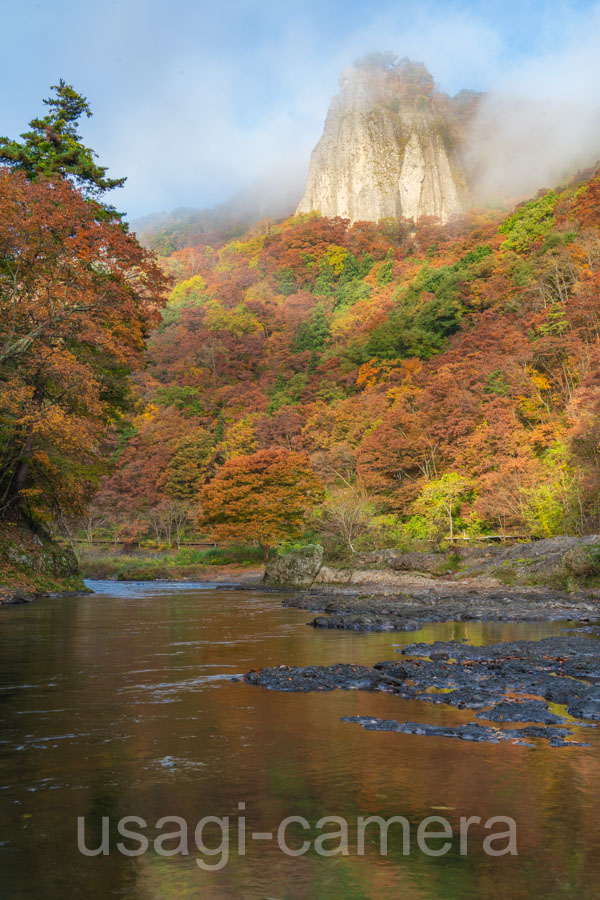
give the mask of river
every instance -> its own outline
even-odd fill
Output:
[[[96,582],[91,595],[51,600],[0,610],[0,898],[87,898],[262,900],[462,898],[599,897],[600,886],[600,737],[595,729],[576,729],[576,738],[591,741],[591,747],[553,749],[541,743],[535,750],[509,744],[491,745],[403,734],[368,732],[339,720],[344,715],[366,715],[453,724],[472,720],[473,712],[357,691],[301,694],[273,692],[234,680],[249,669],[278,664],[372,663],[394,657],[395,646],[421,640],[469,639],[473,644],[559,634],[565,624],[436,624],[408,634],[361,634],[309,629],[310,613],[282,608],[279,595],[187,585]],[[356,824],[359,816],[404,816],[410,825],[410,847],[391,829],[387,856],[372,834],[366,838],[364,856],[357,853]],[[518,855],[488,856],[484,851],[485,825],[492,816],[512,817],[516,825]],[[335,815],[349,823],[349,853],[325,856],[316,851],[317,821]],[[415,839],[419,823],[431,815],[446,819],[453,833],[448,851],[438,857],[422,852]],[[117,823],[127,816],[138,816],[144,823],[128,827],[149,839],[149,848],[135,857],[118,851]],[[292,822],[285,833],[286,846],[297,851],[308,837],[308,851],[292,857],[268,837],[289,816],[303,817],[311,827]],[[160,846],[180,851],[165,856],[152,841],[175,827],[156,827],[161,817],[178,817],[179,837]],[[89,857],[78,849],[77,817],[85,849],[101,849],[103,816],[111,828],[108,853]],[[467,852],[461,855],[458,836],[461,815],[482,818],[469,832]],[[200,850],[194,843],[195,825],[209,815],[221,820],[205,826]],[[182,820],[189,829],[187,853],[181,841]],[[229,834],[225,841],[224,817],[229,817]],[[124,846],[144,848],[132,838]]]

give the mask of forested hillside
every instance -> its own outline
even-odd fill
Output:
[[[539,536],[599,528],[600,352],[600,174],[587,172],[564,188],[544,192],[506,217],[496,212],[475,212],[443,228],[425,220],[417,226],[390,218],[373,225],[301,214],[280,224],[257,223],[241,238],[220,247],[185,247],[162,261],[177,281],[158,329],[149,341],[146,367],[137,375],[138,413],[114,449],[115,472],[104,481],[88,523],[130,539],[171,540],[174,531],[197,526],[211,493],[207,486],[237,458],[237,472],[274,450],[299,456],[326,488],[326,494],[313,494],[314,511],[304,527],[358,546],[387,545],[409,537],[437,537],[450,533],[500,533]]]
[[[82,115],[92,116],[86,99],[61,80],[46,103],[47,115],[33,119],[20,141],[0,136],[0,589],[13,584],[44,589],[71,586],[78,570],[74,557],[61,553],[48,537],[47,529],[63,530],[82,518],[104,472],[110,471],[104,451],[106,434],[131,412],[131,371],[142,364],[146,339],[160,321],[159,312],[170,284],[153,255],[139,244],[115,208],[101,201],[105,192],[122,185],[125,179],[108,178],[106,168],[96,163],[96,153],[81,143],[77,122]]]

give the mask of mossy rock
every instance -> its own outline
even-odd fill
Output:
[[[566,552],[563,557],[563,564],[567,571],[578,577],[587,577],[596,575],[600,575],[600,544],[594,545],[577,545]]]
[[[56,543],[44,531],[34,531],[22,522],[0,522],[0,581],[7,590],[23,590],[27,593],[35,594],[76,590],[83,586],[80,576],[76,556],[70,548],[63,547]]]
[[[323,564],[323,546],[313,544],[278,555],[269,561],[266,568],[264,580],[267,585],[291,588],[308,588],[314,581]]]

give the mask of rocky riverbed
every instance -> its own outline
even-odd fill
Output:
[[[337,689],[392,693],[400,699],[453,706],[460,710],[474,710],[474,718],[484,721],[448,726],[358,716],[348,717],[344,721],[360,724],[368,730],[391,731],[493,743],[509,741],[531,746],[533,737],[545,739],[554,748],[585,743],[571,740],[571,726],[594,727],[600,720],[600,646],[598,626],[583,626],[581,635],[576,628],[563,635],[536,641],[503,642],[487,646],[474,646],[454,641],[429,644],[415,643],[400,649],[401,659],[379,662],[372,667],[341,664],[326,666],[295,667],[283,665],[249,672],[244,679],[250,684],[287,692],[329,691]]]
[[[371,667],[341,663],[329,666],[296,667],[281,665],[247,673],[246,682],[273,690],[293,692],[347,690],[390,693],[403,700],[414,700],[473,711],[473,721],[447,725],[359,716],[343,719],[372,731],[389,731],[491,743],[509,741],[533,748],[538,738],[555,748],[585,744],[572,738],[573,728],[595,727],[600,720],[600,624],[600,592],[594,581],[598,552],[596,537],[555,539],[510,547],[497,547],[466,551],[451,574],[436,575],[443,567],[434,553],[418,556],[391,551],[379,554],[374,575],[361,578],[330,579],[314,551],[304,567],[297,556],[288,565],[304,589],[286,596],[283,605],[319,613],[307,623],[315,628],[354,631],[417,631],[426,623],[461,621],[535,622],[565,620],[565,635],[534,641],[515,641],[477,647],[461,642],[415,643],[398,650],[402,659],[382,661]],[[560,584],[570,584],[571,591],[523,581],[542,580],[549,575]],[[498,574],[508,570],[519,575],[504,585]],[[280,562],[277,577],[284,577],[286,565]],[[398,590],[398,575],[402,578],[402,590]]]
[[[487,587],[476,582],[470,584],[447,582],[433,582],[425,588],[420,583],[400,594],[354,591],[350,589],[335,591],[311,591],[293,594],[283,600],[284,605],[321,613],[308,622],[315,628],[360,631],[416,631],[425,623],[455,621],[517,621],[527,622],[569,619],[586,622],[600,616],[600,604],[591,592],[580,591],[572,594],[540,588],[507,588]]]

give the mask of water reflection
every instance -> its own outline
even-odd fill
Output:
[[[400,734],[372,733],[339,722],[342,715],[369,715],[446,723],[469,721],[473,714],[440,705],[403,701],[386,695],[345,692],[299,695],[270,692],[237,682],[235,677],[251,668],[285,662],[302,665],[347,661],[367,664],[393,657],[396,644],[465,638],[474,643],[544,636],[561,631],[565,624],[532,625],[455,623],[427,626],[419,633],[364,635],[307,629],[310,613],[284,609],[275,595],[201,589],[197,586],[103,584],[94,596],[51,601],[0,611],[0,893],[1,897],[172,898],[399,898],[594,897],[598,895],[600,834],[599,807],[600,741],[594,729],[575,736],[592,742],[590,749],[526,749],[509,745],[479,745]],[[165,858],[151,852],[131,860],[117,853],[87,859],[76,851],[76,817],[86,816],[88,846],[100,845],[100,819],[137,815],[153,826],[162,816],[182,816],[192,828],[203,815],[239,817],[239,801],[246,802],[247,830],[270,832],[288,815],[302,815],[314,824],[323,815],[343,815],[352,826],[358,815],[404,815],[413,824],[438,810],[457,830],[460,815],[511,815],[518,824],[519,856],[493,859],[482,853],[483,828],[471,830],[470,854],[461,857],[457,841],[448,855],[436,859],[417,852],[403,857],[401,839],[391,840],[387,858],[367,841],[365,857],[287,857],[269,842],[250,843],[243,858],[232,850],[228,864],[218,872],[200,871],[193,856]]]

